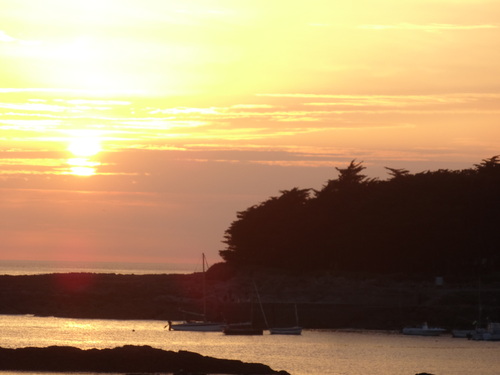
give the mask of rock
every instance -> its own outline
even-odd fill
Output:
[[[236,360],[219,359],[200,355],[201,354],[185,351],[174,352],[153,348],[149,346],[134,346],[129,345],[110,349],[94,349],[84,350],[74,347],[54,346],[43,348],[37,348],[31,347],[14,349],[0,348],[0,370],[6,371],[38,371],[61,372],[103,372],[126,373],[151,373],[168,372],[181,375],[198,375],[214,373],[235,374],[279,374],[286,375],[286,372],[278,372],[263,364],[255,363],[246,363]]]

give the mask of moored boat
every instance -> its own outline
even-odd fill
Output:
[[[208,269],[208,266],[205,255],[203,252],[202,256],[203,294],[203,314],[189,313],[192,315],[200,316],[204,319],[200,320],[187,320],[183,322],[173,323],[170,320],[167,325],[169,330],[180,331],[212,332],[221,332],[226,324],[222,322],[215,322],[206,320],[207,313],[206,300],[206,294],[205,265]]]
[[[425,323],[421,325],[423,326],[415,327],[405,327],[402,329],[402,333],[406,335],[432,336],[438,336],[446,331],[446,329],[442,328],[434,327],[430,327]]]
[[[301,335],[302,333],[302,327],[300,327],[298,321],[298,316],[297,307],[298,306],[294,305],[295,311],[295,319],[296,323],[294,326],[286,327],[273,327],[269,328],[270,334],[292,335]]]
[[[474,332],[470,337],[470,339],[474,340],[487,341],[500,341],[500,323],[496,323],[492,322],[487,325],[486,329],[479,329]]]
[[[224,325],[224,323],[213,322],[199,321],[187,321],[179,323],[169,323],[168,325],[170,330],[179,331],[188,331],[209,332],[222,332]]]
[[[472,338],[472,337],[477,331],[478,330],[470,329],[453,329],[451,333],[452,333],[452,337],[457,338]]]
[[[269,330],[271,335],[272,334],[291,335],[301,335],[302,331],[302,327],[298,326],[293,326],[295,327],[278,327],[270,328]]]
[[[251,324],[243,323],[244,324],[239,323],[241,324],[230,324],[224,327],[222,332],[226,335],[263,335],[263,329],[261,328],[255,327]]]

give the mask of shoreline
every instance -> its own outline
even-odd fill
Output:
[[[397,281],[380,278],[350,279],[323,274],[294,276],[288,274],[268,272],[264,274],[253,273],[224,278],[207,278],[207,309],[211,320],[231,322],[248,321],[252,309],[258,311],[253,282],[256,282],[268,323],[275,326],[295,324],[295,306],[297,306],[300,325],[307,329],[343,329],[398,330],[405,326],[420,324],[424,321],[449,329],[458,328],[468,328],[477,317],[477,287],[464,284],[437,286],[430,282],[414,281]],[[179,321],[188,318],[183,311],[203,311],[202,275],[198,273],[184,274],[127,275],[87,273],[50,274],[18,276],[0,275],[0,315],[27,315],[98,319]],[[482,297],[484,317],[500,318],[500,304],[496,297],[500,291],[500,285],[483,285]],[[265,324],[261,314],[256,313],[253,320],[256,325]]]

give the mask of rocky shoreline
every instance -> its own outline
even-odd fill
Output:
[[[183,375],[194,374],[198,375],[207,374],[243,374],[270,375],[274,374],[289,375],[286,371],[275,371],[265,364],[247,363],[236,360],[219,359],[200,355],[196,353],[185,351],[174,352],[157,349],[147,346],[126,346],[110,349],[91,349],[85,350],[72,347],[53,346],[45,348],[26,348],[12,349],[0,348],[0,371],[36,371],[59,372],[95,372],[118,373],[169,373]]]
[[[435,285],[434,280],[361,277],[348,278],[324,273],[309,275],[296,275],[275,271],[254,270],[229,274],[208,273],[206,289],[209,318],[231,322],[253,320],[258,325],[264,324],[261,314],[250,315],[257,302],[256,287],[269,324],[276,325],[288,325],[295,322],[295,306],[297,306],[300,323],[304,328],[332,329],[347,328],[397,330],[404,326],[418,324],[424,321],[447,328],[468,328],[477,317],[478,305],[478,290],[476,284],[460,281],[449,282],[445,280],[444,285]],[[19,276],[0,275],[0,314],[30,314],[41,316],[111,319],[181,320],[188,317],[183,311],[202,311],[203,297],[202,277],[201,273],[161,275],[129,275],[78,273]],[[483,283],[481,293],[484,319],[500,320],[500,285],[496,283]]]

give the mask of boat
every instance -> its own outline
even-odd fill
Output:
[[[224,327],[224,323],[213,322],[201,321],[186,321],[179,323],[173,323],[169,322],[168,326],[169,330],[180,331],[187,331],[208,332],[221,332]]]
[[[173,323],[169,320],[167,326],[169,330],[178,331],[185,331],[208,332],[222,332],[225,325],[225,322],[213,322],[206,319],[206,288],[205,271],[206,273],[205,265],[208,269],[208,264],[204,253],[202,253],[202,264],[203,286],[203,314],[190,313],[188,314],[194,315],[198,315],[203,318],[200,320],[187,320],[182,322]]]
[[[475,329],[453,329],[451,333],[452,333],[452,337],[457,338],[472,338],[472,336],[478,331]]]
[[[490,322],[485,329],[477,329],[469,338],[473,340],[488,341],[500,341],[500,323]]]
[[[227,325],[223,328],[223,333],[226,335],[263,335],[263,329],[254,326],[250,323],[237,323],[233,324],[229,324]]]
[[[446,329],[442,328],[434,327],[430,327],[426,324],[428,323],[423,323],[421,326],[417,327],[405,327],[402,329],[402,333],[406,335],[432,336],[438,336],[446,331]]]
[[[269,328],[270,334],[292,335],[301,335],[302,331],[302,326],[301,328],[298,324],[298,316],[297,307],[298,306],[294,305],[295,309],[295,316],[296,324],[295,326],[285,327],[273,327]]]
[[[481,279],[480,277],[478,280],[478,319],[473,323],[476,328],[465,330],[456,329],[452,330],[452,336],[460,338],[466,338],[470,340],[493,341],[500,341],[500,323],[490,322],[487,323],[486,327],[481,324],[482,314],[483,309],[482,304],[481,292],[482,288]]]
[[[298,326],[294,326],[292,327],[278,327],[270,328],[269,330],[271,335],[272,334],[291,335],[301,335],[302,331],[302,327]]]
[[[223,332],[226,335],[263,335],[264,329],[259,327],[255,326],[252,321],[250,322],[245,322],[235,323],[229,324],[224,327]],[[265,326],[268,327],[267,321],[260,298],[255,282],[253,282],[257,298],[262,314]],[[253,308],[253,303],[251,306],[251,317],[253,318],[254,313]]]

